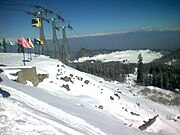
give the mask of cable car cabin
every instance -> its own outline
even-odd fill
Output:
[[[41,23],[39,18],[33,18],[32,21],[32,27],[41,27]]]

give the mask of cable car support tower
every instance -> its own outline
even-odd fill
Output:
[[[56,28],[61,29],[62,29],[63,41],[63,43],[61,47],[61,58],[62,62],[65,62],[63,63],[68,64],[70,59],[70,53],[68,44],[66,34],[66,30],[67,28],[72,30],[73,28],[68,24],[69,25],[64,25]]]
[[[56,30],[59,30],[56,25],[56,20],[62,20],[64,22],[65,21],[61,16],[57,15],[58,16],[48,20],[52,22],[53,39],[52,43],[54,48],[54,53],[53,57],[55,58],[59,58],[62,56],[59,56],[59,51],[57,50],[60,50],[59,45],[58,38],[57,37]]]

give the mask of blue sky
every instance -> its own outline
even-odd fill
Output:
[[[38,4],[44,7],[46,7],[57,13],[62,15],[66,20],[70,20],[75,32],[81,35],[85,34],[106,33],[128,31],[132,31],[142,29],[169,29],[180,28],[180,0],[0,0],[0,39],[4,38],[13,38],[11,37],[20,38],[23,36],[28,37],[38,37],[39,33],[38,29],[31,27],[31,22],[32,16],[26,14],[24,11],[34,11],[34,8],[32,6],[28,6],[18,5],[19,4],[27,4],[31,5]],[[52,34],[51,25],[44,22],[45,29],[45,34],[46,38],[52,38]],[[61,38],[61,33],[58,31],[58,37]],[[68,36],[72,34],[72,32],[68,32]],[[6,3],[11,4],[7,6]],[[17,9],[15,10],[8,10],[10,9]]]

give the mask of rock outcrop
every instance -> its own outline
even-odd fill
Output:
[[[45,78],[48,78],[48,75],[46,74],[38,74],[37,76],[36,67],[32,67],[32,68],[21,69],[21,71],[17,72],[18,77],[16,81],[23,84],[27,84],[27,81],[33,82],[31,83],[35,86],[36,86],[40,83],[38,82],[42,82]]]

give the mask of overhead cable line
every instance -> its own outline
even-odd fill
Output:
[[[30,4],[20,3],[16,1],[9,1],[7,0],[2,2],[1,0],[0,5],[12,6],[14,5],[25,6],[29,6],[27,7],[31,6],[31,7],[35,5]]]
[[[2,7],[0,4],[0,8],[6,9],[7,10],[11,10],[21,12],[25,12],[23,13],[27,12],[24,10],[12,8]]]
[[[16,5],[21,6],[25,6],[32,7],[34,5],[24,4],[18,4],[6,3],[0,3],[0,5],[7,6],[15,6]]]

